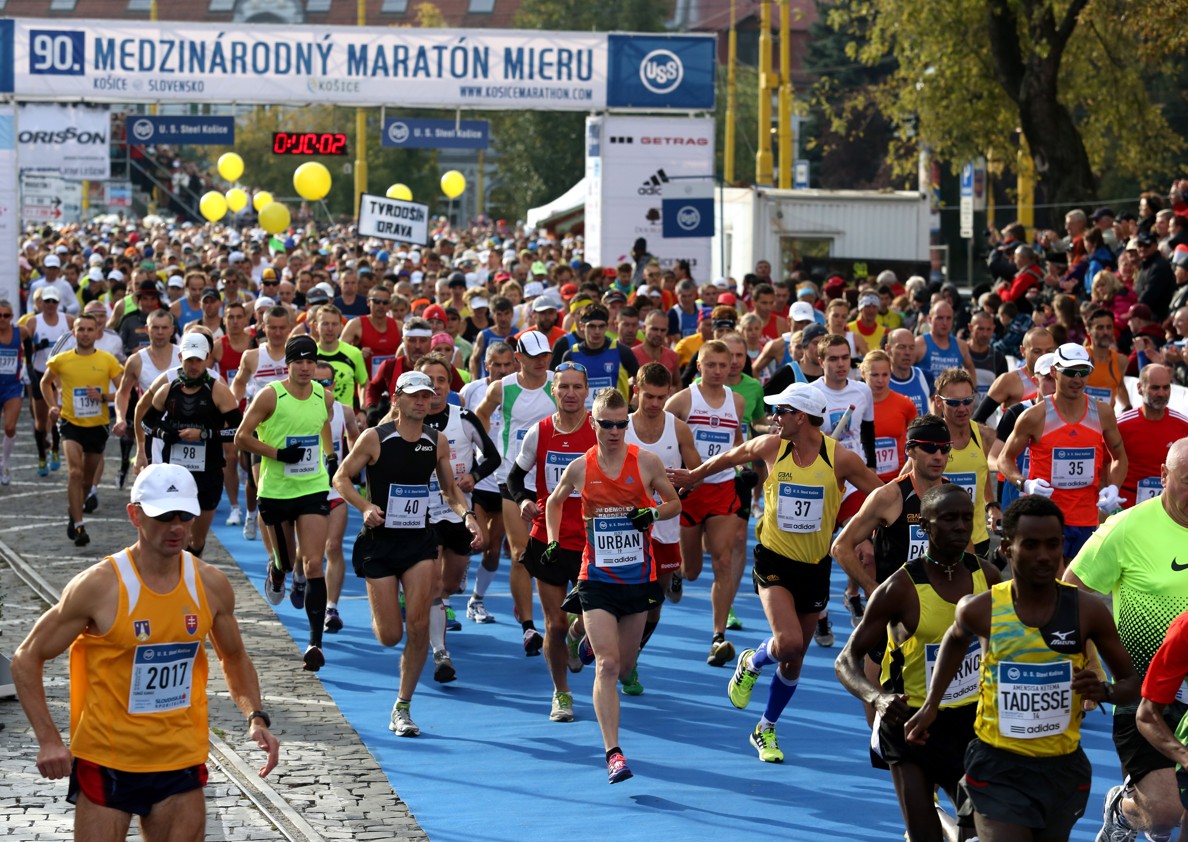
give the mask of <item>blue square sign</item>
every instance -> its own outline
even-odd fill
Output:
[[[677,238],[712,237],[715,231],[714,218],[714,202],[712,198],[687,198],[667,199],[661,201],[662,225],[662,233],[665,238]]]
[[[608,35],[609,55],[607,106],[611,108],[665,108],[689,110],[712,110],[714,106],[715,37],[698,35],[644,36],[612,33]]]

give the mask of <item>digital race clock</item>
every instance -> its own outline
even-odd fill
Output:
[[[296,155],[303,156],[326,155],[344,156],[348,154],[348,137],[346,133],[332,132],[282,132],[273,132],[273,153],[280,155]]]

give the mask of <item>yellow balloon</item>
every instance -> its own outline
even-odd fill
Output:
[[[443,193],[452,200],[460,195],[466,190],[466,180],[462,173],[454,169],[443,174],[441,178],[441,188]]]
[[[244,172],[244,164],[242,158],[237,154],[233,152],[223,154],[218,160],[217,168],[220,175],[229,182],[236,182]]]
[[[259,213],[265,207],[274,202],[272,194],[266,191],[259,191],[254,196],[252,200],[253,208]]]
[[[259,211],[259,225],[270,234],[279,234],[289,227],[291,219],[288,208],[283,204],[276,202],[272,202]]]
[[[205,219],[211,222],[215,222],[221,219],[226,215],[228,208],[228,204],[226,198],[220,193],[216,191],[211,191],[204,194],[200,200],[200,211]]]
[[[410,201],[414,198],[410,188],[402,183],[394,183],[387,189],[386,196],[389,198],[406,201]]]
[[[327,168],[319,162],[308,162],[299,166],[295,171],[293,177],[293,183],[297,193],[303,198],[309,201],[316,201],[325,197],[331,189],[331,175]]]
[[[248,199],[246,192],[239,188],[233,188],[225,194],[227,206],[234,213],[238,213],[246,206]]]

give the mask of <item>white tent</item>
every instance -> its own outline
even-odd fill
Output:
[[[587,199],[587,181],[584,177],[562,195],[548,204],[536,208],[528,209],[526,221],[529,227],[548,227],[550,220],[570,214],[584,206]]]

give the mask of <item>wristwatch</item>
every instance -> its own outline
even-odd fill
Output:
[[[262,710],[255,710],[246,718],[250,727],[252,720],[257,719],[257,718],[262,720],[266,728],[271,728],[271,722],[269,714]]]
[[[1103,692],[1103,700],[1109,703],[1113,703],[1113,684],[1105,681],[1102,682]]]

